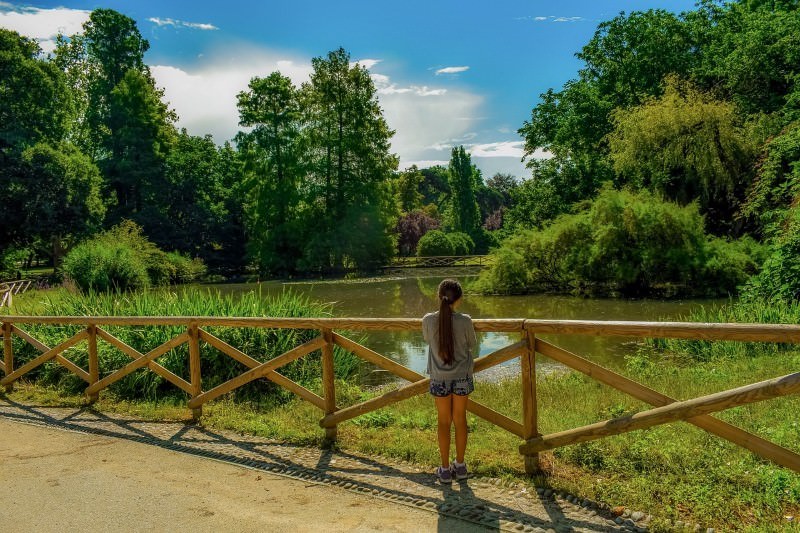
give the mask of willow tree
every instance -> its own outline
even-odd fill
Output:
[[[382,115],[374,84],[366,68],[351,63],[349,54],[340,47],[326,56],[313,58],[310,82],[304,84],[301,91],[304,116],[303,143],[306,149],[308,186],[307,197],[312,205],[310,225],[315,229],[307,244],[304,266],[312,268],[337,269],[344,267],[369,268],[387,259],[393,252],[394,244],[391,230],[397,213],[389,183],[398,160],[390,151],[390,140],[393,134]]]
[[[608,137],[610,154],[615,170],[623,179],[640,187],[657,191],[669,198],[685,204],[698,199],[704,211],[711,216],[709,221],[731,220],[742,199],[746,185],[750,181],[754,149],[732,103],[718,100],[688,83],[669,76],[665,82],[665,90],[663,96],[646,99],[642,105],[627,109],[619,109],[612,114],[613,130]]]

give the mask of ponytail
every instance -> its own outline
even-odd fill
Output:
[[[453,362],[454,356],[454,342],[453,337],[452,314],[449,298],[447,296],[440,298],[439,323],[439,355],[445,364],[449,365]]]
[[[438,288],[438,296],[440,300],[438,336],[439,356],[446,365],[450,365],[454,360],[453,315],[452,305],[461,298],[463,292],[461,286],[457,281],[448,279],[441,282]]]

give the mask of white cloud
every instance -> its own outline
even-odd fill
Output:
[[[457,117],[474,116],[483,103],[483,98],[479,95],[471,92],[459,90],[451,90],[444,96],[426,96],[425,92],[384,93],[379,96],[388,125],[397,132],[392,140],[392,149],[400,156],[402,166],[408,161],[438,160],[442,153],[431,149],[433,145],[442,144],[442,139],[453,139],[461,137],[473,129],[474,122],[467,120],[456,120]]]
[[[414,165],[421,169],[424,168],[428,168],[434,166],[445,166],[445,167],[449,164],[449,160],[418,160],[414,161],[401,162],[399,166],[400,170],[404,170]]]
[[[440,96],[445,94],[448,90],[441,88],[432,89],[427,86],[410,85],[408,86],[399,86],[391,81],[390,77],[384,74],[374,73],[370,73],[372,79],[379,95],[403,94],[412,93],[419,96]]]
[[[468,147],[468,151],[475,157],[516,157],[520,159],[524,156],[524,141],[502,141],[498,142],[479,144],[474,144]]]
[[[550,16],[519,17],[518,16],[517,20],[531,20],[537,22],[577,22],[587,20],[585,17],[579,16],[572,16],[568,17],[564,16]]]
[[[369,70],[379,63],[383,61],[382,59],[372,59],[366,58],[351,62],[350,65],[352,67],[357,64]]]
[[[218,30],[218,27],[208,23],[197,23],[167,18],[162,19],[157,17],[151,17],[146,19],[160,27],[164,26],[183,27],[202,30]]]
[[[438,69],[435,72],[436,75],[447,74],[451,74],[463,72],[469,70],[470,66],[453,66],[449,67],[446,67]]]
[[[166,99],[179,116],[178,127],[184,127],[193,135],[212,134],[218,143],[232,138],[240,129],[238,125],[237,94],[247,89],[248,84],[254,76],[264,77],[277,70],[288,76],[296,86],[307,80],[311,71],[310,61],[304,58],[289,59],[284,56],[258,48],[227,49],[224,53],[205,58],[201,66],[193,69],[185,69],[167,65],[153,65],[151,71],[158,86],[164,88]]]
[[[60,7],[51,9],[15,6],[4,2],[0,2],[0,27],[12,30],[38,41],[44,52],[52,52],[55,48],[55,38],[58,34],[71,35],[82,31],[82,25],[89,19],[90,11]]]

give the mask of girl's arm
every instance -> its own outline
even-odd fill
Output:
[[[478,345],[476,333],[471,318],[469,321],[469,327],[467,331],[467,338],[468,350],[471,356],[478,355],[475,353]]]

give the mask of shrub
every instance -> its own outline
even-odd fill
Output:
[[[160,250],[143,235],[141,227],[130,221],[125,221],[119,225],[86,241],[72,249],[65,259],[63,265],[63,271],[70,278],[84,291],[133,290],[145,288],[152,285],[164,285],[172,283],[185,283],[196,279],[206,273],[205,265],[198,259],[191,259],[176,252],[166,253]]]
[[[418,244],[417,251],[417,255],[421,257],[432,256],[451,256],[455,254],[454,246],[452,242],[445,233],[439,230],[431,230],[421,237]]]
[[[64,272],[84,291],[94,290],[99,291],[119,290],[123,291],[141,289],[150,286],[150,278],[147,267],[140,256],[129,246],[124,243],[90,241],[75,247],[65,258],[62,267]]]
[[[482,272],[475,287],[485,292],[511,292],[551,290],[561,292],[600,292],[617,291],[629,295],[643,295],[672,286],[671,290],[704,295],[728,294],[755,272],[762,248],[751,239],[732,242],[711,238],[705,234],[703,220],[694,204],[684,207],[661,200],[647,192],[616,191],[607,185],[593,201],[581,212],[561,216],[540,231],[522,230],[512,235],[493,254],[492,266]]]
[[[453,255],[470,255],[474,250],[475,245],[472,239],[468,234],[459,232],[445,234],[452,244],[453,250]]]

